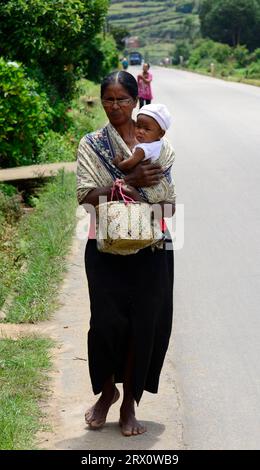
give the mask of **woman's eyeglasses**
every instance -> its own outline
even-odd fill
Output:
[[[116,103],[118,106],[123,107],[128,105],[133,101],[132,98],[122,99],[114,99],[110,98],[112,99],[103,99],[101,100],[103,105],[107,107],[111,107]]]

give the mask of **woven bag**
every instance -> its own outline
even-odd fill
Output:
[[[122,180],[116,180],[111,191],[111,201],[106,203],[101,204],[96,207],[96,226],[97,246],[99,251],[114,254],[127,255],[136,253],[141,249],[150,246],[158,244],[164,239],[164,235],[161,230],[160,224],[158,220],[153,218],[150,205],[146,203],[135,201],[123,193],[122,186]]]

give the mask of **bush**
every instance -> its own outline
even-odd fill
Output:
[[[199,41],[193,50],[192,50],[190,55],[188,64],[192,67],[197,67],[201,63],[202,59],[212,57],[212,55],[213,41],[209,40],[202,40],[204,41]]]
[[[14,0],[0,1],[0,16],[1,20],[0,35],[0,42],[2,54],[12,60],[18,60],[29,66],[33,65],[42,71],[46,81],[50,82],[56,89],[62,97],[71,97],[76,77],[75,71],[80,63],[92,52],[92,38],[102,30],[102,26],[108,10],[108,0]]]
[[[186,62],[189,58],[191,50],[191,45],[186,41],[176,41],[175,47],[173,51],[172,63],[175,65],[181,64],[180,63],[180,57],[182,56],[184,61]]]
[[[213,59],[221,64],[227,62],[228,60],[231,56],[232,52],[232,48],[229,46],[225,44],[218,43],[214,43],[212,50],[213,55]]]
[[[45,140],[39,153],[36,158],[36,163],[46,163],[72,161],[75,159],[75,151],[74,147],[67,136],[59,134],[51,130],[45,135]]]
[[[7,195],[2,192],[0,187],[0,212],[2,223],[4,219],[7,223],[14,223],[19,220],[22,214],[22,210],[20,204],[20,199],[18,195],[7,196]]]
[[[52,110],[49,105],[47,97],[45,93],[40,91],[38,83],[26,76],[25,70],[22,65],[16,62],[6,61],[0,57],[0,155],[3,162],[4,166],[16,166],[29,164],[35,162],[35,155],[40,145],[41,137],[47,130],[52,120]]]
[[[189,65],[196,67],[197,66],[206,59],[208,63],[213,62],[217,62],[222,64],[228,61],[232,54],[232,48],[225,44],[217,43],[211,40],[202,40],[198,42],[196,47],[192,51],[189,60]]]
[[[237,63],[237,66],[240,67],[244,67],[249,64],[250,58],[250,57],[248,49],[247,50],[246,46],[238,46],[233,49],[233,55]]]
[[[0,183],[0,192],[7,196],[12,196],[18,193],[16,187],[10,184],[2,183]]]
[[[232,76],[233,75],[240,79],[247,78],[254,78],[258,79],[260,76],[259,63],[260,65],[260,47],[250,54],[246,46],[238,46],[233,48],[225,44],[218,43],[211,40],[206,40],[202,39],[195,44],[195,46],[190,53],[190,56],[187,64],[190,68],[199,70],[210,73],[210,64],[214,62],[216,75],[224,77]]]
[[[257,62],[250,64],[250,65],[247,69],[246,77],[247,76],[249,78],[253,78],[260,79],[260,60],[257,61]]]
[[[260,48],[256,48],[258,49],[255,49],[253,53],[251,55],[251,60],[254,61],[260,61]]]

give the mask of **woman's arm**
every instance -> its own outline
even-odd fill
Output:
[[[100,196],[107,197],[107,201],[111,199],[111,193],[112,185],[106,187],[98,188],[91,190],[80,204],[89,204],[95,207],[100,203]],[[164,201],[158,203],[162,209],[162,217],[168,218],[173,216],[175,212],[175,203]],[[135,200],[142,202],[143,200],[138,191],[134,187],[127,184],[123,184],[122,189],[125,194]]]
[[[173,216],[175,212],[175,202],[166,201],[162,201],[158,203],[161,207],[162,211],[159,218],[163,217],[169,218]],[[133,198],[134,200],[142,202],[145,202],[137,190],[133,187],[129,185],[123,183],[122,188],[124,194],[128,196]]]
[[[132,169],[130,173],[127,174],[124,178],[126,184],[132,186],[136,188],[143,187],[149,187],[158,184],[163,176],[163,172],[160,164],[156,163],[151,163],[150,159],[141,162]]]
[[[147,78],[143,77],[142,76],[142,80],[147,84],[149,84],[152,80],[152,78],[145,79]]]
[[[140,73],[137,77],[137,81],[143,80],[144,82],[148,84],[149,83],[152,81],[152,76],[150,76],[152,75],[148,76],[148,78],[145,78],[145,76],[141,74]]]
[[[126,175],[124,179],[126,186],[124,189],[127,195],[133,198],[133,199],[143,201],[138,191],[134,188],[143,187],[141,186],[147,187],[152,186],[158,183],[162,177],[162,172],[160,164],[151,164],[149,159],[144,161],[139,163],[131,172]],[[97,205],[100,203],[100,197],[103,196],[107,197],[107,201],[111,199],[111,194],[112,184],[109,186],[91,189],[84,198],[79,201],[79,204],[89,204],[95,207]]]
[[[92,189],[80,203],[81,204],[87,204],[91,205],[95,207],[100,204],[100,197],[106,197],[106,200],[109,201],[111,200],[111,195],[112,185],[110,186]],[[138,191],[133,187],[125,183],[125,184],[122,185],[122,189],[125,195],[126,195],[137,201],[141,201],[142,202],[143,200]],[[101,201],[104,202],[106,201]]]
[[[100,203],[100,198],[101,196],[106,197],[109,202],[111,198],[111,195],[112,185],[109,186],[97,188],[90,190],[83,200],[78,204],[87,204],[91,205],[95,207]]]

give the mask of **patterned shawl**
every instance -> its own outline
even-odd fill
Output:
[[[124,178],[125,174],[112,163],[113,158],[118,154],[126,158],[131,157],[131,152],[121,137],[112,125],[109,123],[103,128],[95,132],[88,134],[81,139],[78,149],[77,164],[77,195],[79,204],[83,201],[89,191],[96,188],[111,185],[116,178]],[[162,167],[163,171],[163,177],[157,185],[151,187],[137,188],[140,194],[146,202],[155,203],[163,201],[175,202],[175,187],[171,177],[171,168],[175,158],[174,152],[171,146],[167,140],[163,137],[163,144],[160,156],[158,161]]]

